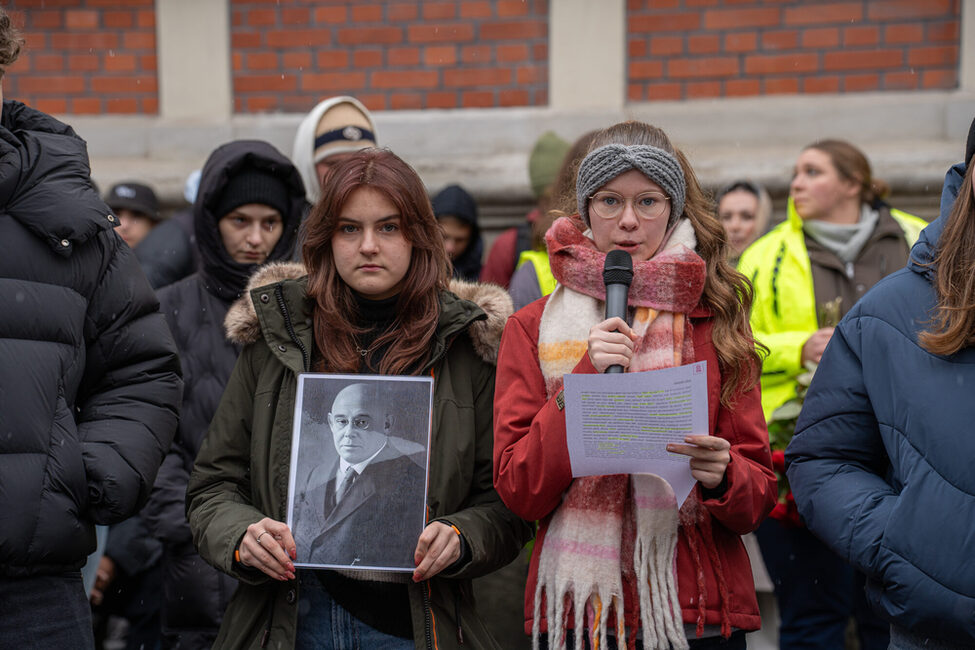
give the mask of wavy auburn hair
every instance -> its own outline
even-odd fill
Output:
[[[667,135],[659,128],[642,122],[630,121],[614,125],[596,134],[590,145],[590,152],[609,144],[653,146],[673,154],[681,165],[686,181],[686,196],[683,217],[688,219],[693,227],[697,241],[697,252],[706,263],[706,278],[701,302],[713,315],[712,343],[715,348],[722,372],[729,378],[722,383],[721,404],[731,407],[739,395],[758,383],[761,365],[760,349],[764,349],[753,337],[749,323],[749,313],[753,298],[752,286],[745,276],[737,272],[727,259],[727,245],[723,227],[714,215],[712,204],[701,188],[693,169],[684,154],[673,145]]]
[[[412,167],[389,150],[370,148],[357,151],[335,165],[326,179],[319,202],[315,205],[305,225],[305,240],[302,248],[303,260],[308,272],[308,295],[314,301],[313,322],[315,342],[323,360],[319,370],[353,373],[358,371],[360,357],[356,349],[357,336],[367,331],[356,325],[358,308],[353,291],[339,275],[333,257],[332,240],[344,207],[354,193],[365,187],[380,192],[396,207],[401,219],[401,231],[412,247],[410,263],[396,305],[396,319],[390,328],[375,340],[376,346],[390,345],[380,363],[379,372],[383,374],[410,374],[420,372],[429,359],[431,343],[440,315],[440,292],[446,288],[450,275],[450,267],[443,243],[443,236],[422,181]]]

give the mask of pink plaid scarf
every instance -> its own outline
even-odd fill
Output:
[[[623,581],[636,583],[644,648],[687,648],[677,591],[674,564],[679,518],[675,495],[667,483],[654,475],[611,475],[575,479],[551,519],[540,553],[533,635],[536,649],[544,599],[550,648],[564,648],[564,624],[568,614],[574,615],[577,631],[585,630],[593,649],[606,648],[610,609],[615,610],[615,632],[621,646],[627,641],[624,622]],[[697,243],[690,222],[681,220],[663,248],[650,260],[636,263],[628,301],[635,309],[633,328],[639,335],[629,372],[650,370],[691,363],[694,353],[687,313],[699,303],[706,274],[705,263],[693,250]],[[539,359],[549,398],[561,389],[563,375],[569,373],[587,349],[588,329],[603,318],[605,291],[601,276],[605,256],[591,241],[565,218],[557,220],[546,236],[553,272],[559,283],[545,307],[540,324]],[[702,509],[688,503],[684,508],[699,517]]]

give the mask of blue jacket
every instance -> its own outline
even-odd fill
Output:
[[[787,472],[800,513],[810,529],[837,553],[867,575],[867,597],[875,611],[888,620],[917,633],[964,643],[975,641],[975,563],[970,560],[975,533],[975,472],[971,472],[975,449],[975,403],[975,348],[969,347],[947,358],[929,353],[916,342],[936,303],[931,262],[965,167],[961,164],[949,170],[941,217],[924,230],[912,251],[910,265],[879,282],[842,320],[826,350],[809,391],[793,439],[786,452]]]

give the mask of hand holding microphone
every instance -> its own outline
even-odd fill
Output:
[[[628,291],[633,276],[631,255],[624,250],[612,250],[607,254],[604,266],[603,276],[606,287],[606,320],[590,329],[589,341],[589,356],[594,366],[599,372],[620,373],[628,366],[633,353],[634,333],[626,322]]]

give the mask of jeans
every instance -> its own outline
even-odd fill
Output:
[[[773,519],[766,519],[756,532],[766,566],[773,583],[780,615],[779,646],[781,650],[844,648],[847,622],[852,615],[856,621],[861,650],[886,650],[889,643],[889,624],[872,612],[866,601],[863,576],[833,552],[807,529],[788,527]]]
[[[746,639],[744,631],[739,630],[732,633],[728,639],[718,636],[699,639],[689,639],[689,649],[694,650],[746,650]],[[575,650],[574,630],[566,630],[566,650]],[[611,636],[607,638],[607,650],[618,650],[617,639]],[[545,650],[549,649],[547,633],[540,636],[540,649]],[[637,650],[643,650],[642,640],[637,639],[636,644]],[[584,639],[583,648],[590,650],[588,639]]]
[[[76,571],[60,575],[36,576],[21,578],[0,578],[0,650],[21,650],[27,648],[55,648],[65,650],[94,650],[90,605],[83,587],[81,572]]]
[[[298,574],[300,589],[296,641],[295,650],[414,650],[414,641],[386,634],[376,630],[355,618],[331,598],[328,593],[311,571],[303,571]]]

